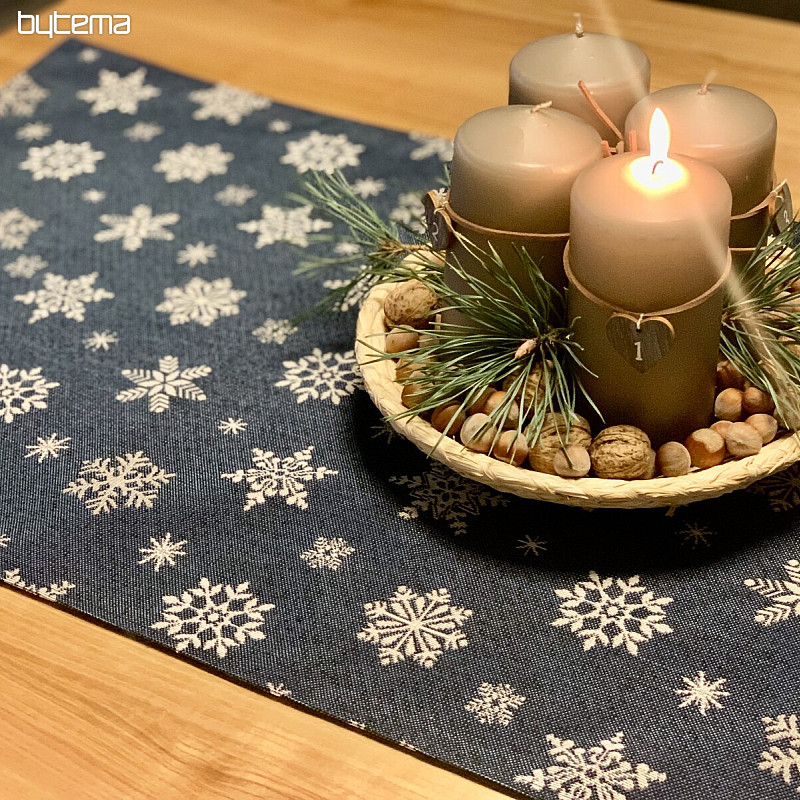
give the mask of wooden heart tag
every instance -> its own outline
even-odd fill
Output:
[[[637,317],[622,313],[615,313],[609,319],[606,326],[606,334],[613,347],[629,364],[642,373],[646,372],[664,357],[671,347],[675,333],[672,324],[664,317]]]

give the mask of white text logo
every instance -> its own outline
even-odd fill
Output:
[[[94,14],[93,15],[52,12],[45,18],[49,23],[47,28],[43,27],[41,15],[25,14],[18,10],[18,33],[24,35],[46,35],[51,38],[56,35],[76,35],[103,34],[126,35],[130,33],[130,15]]]

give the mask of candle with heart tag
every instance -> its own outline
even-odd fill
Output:
[[[650,132],[651,155],[619,155],[594,164],[579,175],[571,192],[570,244],[565,259],[569,282],[569,317],[576,318],[575,339],[584,349],[580,359],[596,378],[584,374],[580,377],[607,424],[633,424],[647,432],[655,446],[670,439],[681,440],[692,431],[708,425],[711,418],[725,283],[730,266],[728,243],[732,194],[725,179],[715,168],[698,161],[668,157],[669,128],[661,110],[654,111]]]

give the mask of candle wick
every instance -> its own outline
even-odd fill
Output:
[[[584,31],[581,14],[579,13],[574,13],[575,23],[575,35],[580,38],[584,35]]]
[[[707,94],[709,86],[716,78],[718,73],[717,70],[711,70],[706,76],[703,83],[698,91],[698,94]]]
[[[656,170],[658,166],[664,164],[664,160],[660,159],[654,162],[651,172],[651,175],[654,175]]]
[[[543,109],[549,108],[553,105],[553,101],[551,100],[533,106],[529,109],[531,114]]]

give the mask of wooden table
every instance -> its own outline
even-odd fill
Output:
[[[498,4],[477,0],[194,0],[190,3],[165,0],[65,0],[53,7],[64,13],[127,13],[133,22],[131,36],[96,36],[95,43],[209,81],[223,80],[285,102],[388,127],[451,136],[468,115],[506,101],[508,61],[529,40],[571,29],[571,11],[582,12],[586,29],[618,33],[638,43],[652,59],[653,88],[701,81],[711,69],[719,69],[719,81],[752,90],[773,106],[779,118],[778,176],[800,187],[800,116],[797,112],[797,88],[800,84],[800,25],[652,0],[576,0],[570,5],[533,0],[506,0]],[[449,798],[487,800],[505,795],[397,749],[239,686],[202,669],[5,587],[0,593],[0,797],[18,800],[117,798],[280,798],[286,800],[409,800]],[[32,64],[59,43],[57,39],[19,35],[14,28],[0,35],[0,81]]]

